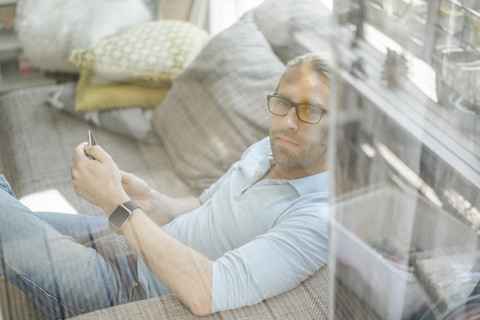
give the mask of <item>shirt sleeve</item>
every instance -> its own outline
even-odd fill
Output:
[[[285,219],[266,233],[255,238],[250,242],[239,248],[228,252],[213,263],[212,288],[212,312],[227,310],[257,303],[263,300],[285,292],[295,287],[326,264],[328,255],[328,229],[327,204],[322,204],[321,209],[314,212],[295,212],[294,217]]]

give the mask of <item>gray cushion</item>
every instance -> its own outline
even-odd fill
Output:
[[[84,112],[75,110],[75,100],[77,89],[76,83],[67,83],[60,85],[47,96],[47,104],[55,108],[73,116],[84,120],[99,127],[120,135],[133,138],[148,143],[156,144],[160,142],[152,128],[150,122],[150,115],[154,112],[149,108],[136,107],[124,108],[120,108],[96,111],[90,111]]]
[[[284,68],[283,64],[278,60],[265,39],[254,23],[248,19],[243,19],[223,32],[215,36],[198,56],[176,79],[167,97],[155,110],[152,121],[155,130],[163,142],[169,156],[172,160],[178,173],[198,192],[202,190],[224,173],[250,144],[268,135],[269,115],[266,104],[266,95],[272,92]]]
[[[321,1],[315,0],[266,0],[243,18],[249,19],[251,14],[258,28],[263,34],[280,60],[285,63],[289,60],[297,56],[305,54],[309,52],[331,52],[329,40],[330,34],[330,20],[331,12]]]

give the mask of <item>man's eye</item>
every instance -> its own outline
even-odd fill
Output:
[[[317,115],[321,114],[321,110],[317,108],[311,107],[307,108],[306,110],[309,115]]]

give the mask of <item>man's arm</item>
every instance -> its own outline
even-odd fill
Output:
[[[122,232],[137,251],[158,279],[178,297],[190,310],[194,314],[198,316],[203,316],[211,313],[212,295],[212,262],[206,257],[197,251],[177,240],[155,224],[138,208],[133,214],[132,217],[122,230]]]
[[[206,315],[211,312],[212,290],[212,262],[205,256],[174,238],[157,225],[140,209],[136,209],[128,222],[122,231],[127,238],[147,264],[158,279],[165,285],[196,315]],[[100,146],[87,147],[88,143],[82,143],[74,149],[72,168],[72,182],[76,193],[88,201],[103,208],[107,215],[111,214],[119,204],[132,200],[122,186],[122,174],[110,156]],[[84,154],[94,156],[95,160],[89,160]]]
[[[214,261],[212,269],[212,312],[228,310],[254,304],[292,289],[313,274],[322,266],[327,263],[328,255],[328,203],[318,204],[303,208],[296,206],[284,214],[278,223],[265,233],[257,236],[247,243],[226,253]]]

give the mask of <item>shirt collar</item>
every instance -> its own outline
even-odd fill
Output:
[[[303,178],[288,180],[283,180],[293,186],[300,196],[314,193],[323,192],[327,192],[328,196],[328,184],[329,180],[328,175],[328,171],[326,171],[315,175],[309,176]],[[267,154],[263,160],[268,163],[267,166],[263,168],[264,172],[260,175],[263,176],[270,167],[274,163],[273,154]]]
[[[329,180],[328,176],[328,171],[314,175],[298,179],[288,180],[285,181],[294,187],[300,196],[315,193],[321,192],[325,192],[328,194],[328,185]]]

